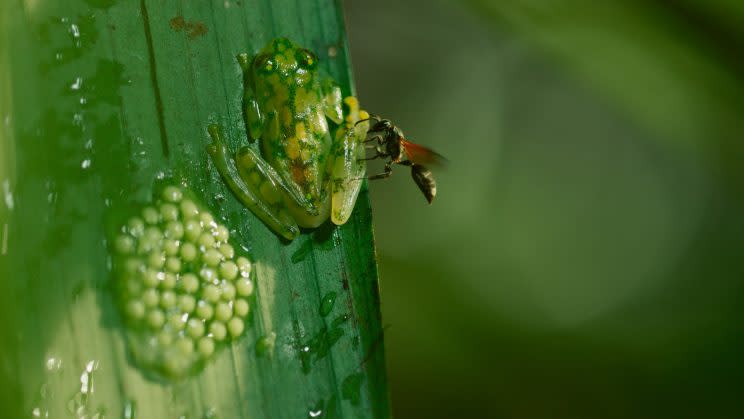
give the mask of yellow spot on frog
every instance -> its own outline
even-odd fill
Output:
[[[359,118],[359,103],[356,97],[351,96],[344,98],[344,103],[349,107],[349,111],[346,119],[347,123],[354,124]]]
[[[293,160],[298,158],[300,154],[300,148],[298,138],[294,136],[288,138],[288,142],[286,148],[286,152],[288,157]]]
[[[296,89],[295,96],[295,108],[299,110],[302,109],[306,109],[310,105],[314,103],[313,99],[309,93],[307,89],[301,87]]]
[[[309,149],[303,149],[301,152],[301,158],[305,161],[307,161],[311,159],[312,157],[312,151]]]
[[[295,126],[295,136],[300,139],[305,140],[307,140],[307,136],[306,129],[304,122],[300,121]]]
[[[306,181],[312,182],[316,178],[316,174],[314,170],[310,167],[306,167],[304,171],[304,177]]]
[[[275,57],[277,64],[280,68],[289,66],[291,64],[289,60],[284,55],[278,54]]]
[[[316,112],[312,112],[308,117],[308,120],[312,127],[313,132],[317,134],[323,135],[328,132],[328,127],[327,122],[321,110],[319,108]]]
[[[291,112],[289,108],[287,107],[282,107],[280,111],[280,118],[281,124],[283,127],[287,127],[291,126],[292,120],[293,120]]]
[[[295,141],[296,141],[300,144],[305,144],[310,140],[307,136],[307,131],[305,128],[305,123],[301,121],[295,124]],[[298,146],[299,149],[299,145]]]

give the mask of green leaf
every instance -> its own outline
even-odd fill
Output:
[[[319,54],[322,69],[340,83],[345,94],[354,94],[340,3],[333,1],[221,0],[217,1],[11,0],[0,3],[0,256],[0,404],[6,417],[50,416],[168,418],[388,417],[389,413],[375,255],[367,190],[364,186],[349,222],[340,228],[328,224],[289,243],[278,238],[232,196],[207,158],[207,124],[220,123],[233,149],[248,142],[241,111],[242,77],[235,55],[242,52],[253,53],[274,37],[286,36]],[[221,352],[204,370],[179,383],[153,380],[131,361],[114,297],[106,233],[110,220],[153,199],[153,188],[164,179],[181,179],[214,215],[231,229],[232,240],[254,259],[257,279],[250,327],[242,338]]]

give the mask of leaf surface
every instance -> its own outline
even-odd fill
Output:
[[[4,198],[0,208],[0,349],[0,401],[9,417],[28,417],[49,412],[50,417],[86,417],[201,418],[387,417],[389,412],[375,256],[369,204],[365,185],[349,222],[340,228],[327,224],[287,244],[270,231],[230,194],[206,155],[208,123],[221,123],[233,149],[248,142],[241,113],[242,77],[235,56],[242,52],[253,53],[274,37],[286,36],[319,54],[322,69],[340,84],[345,94],[354,94],[340,4],[330,0],[294,1],[235,1],[11,0],[0,5],[0,117],[0,179]],[[162,177],[184,179],[195,194],[231,231],[234,242],[251,255],[257,271],[256,298],[248,331],[242,339],[225,349],[200,373],[183,382],[167,383],[148,379],[130,360],[112,295],[110,262],[105,233],[110,218],[152,198],[154,184]]]

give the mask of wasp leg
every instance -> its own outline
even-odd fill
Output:
[[[386,156],[384,156],[379,153],[372,157],[368,157],[360,159],[358,160],[362,161],[365,161],[374,160],[378,158],[382,158]]]
[[[384,167],[384,172],[376,175],[369,176],[367,180],[374,180],[388,178],[392,173],[392,168],[390,163],[386,163]]]
[[[213,124],[208,127],[208,131],[214,143],[206,148],[218,171],[234,194],[239,200],[271,229],[282,236],[290,240],[294,239],[299,233],[299,228],[287,211],[274,180],[271,176],[267,176],[265,171],[260,169],[272,168],[260,159],[256,159],[253,168],[247,167],[243,164],[239,172],[234,160],[228,157],[228,152],[222,138],[221,130],[218,125]]]

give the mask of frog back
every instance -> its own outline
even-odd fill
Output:
[[[266,160],[289,182],[297,187],[305,198],[319,205],[327,198],[327,179],[325,168],[332,141],[323,107],[323,94],[315,62],[308,63],[308,58],[305,54],[306,50],[298,49],[291,41],[279,39],[270,44],[258,58],[269,56],[272,70],[254,75],[254,89],[262,111],[266,117],[264,133],[261,142],[262,152]]]

